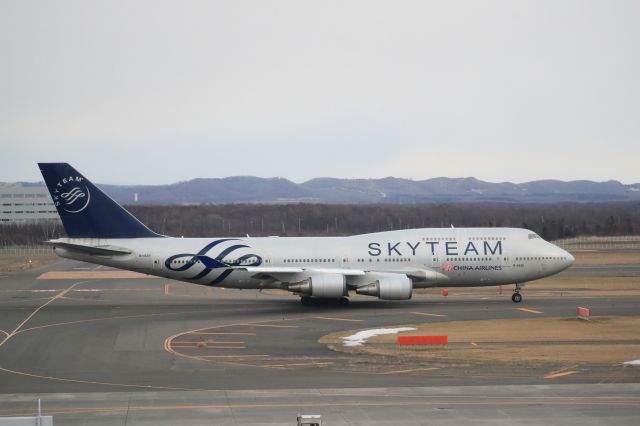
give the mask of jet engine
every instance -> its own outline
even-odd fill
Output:
[[[292,292],[319,298],[339,298],[347,294],[346,283],[345,276],[340,274],[322,274],[312,276],[301,282],[289,285],[287,289]]]
[[[411,299],[413,286],[411,280],[405,276],[395,276],[391,277],[383,277],[370,284],[356,288],[356,293],[363,295],[376,296],[381,299],[388,300],[402,300]]]

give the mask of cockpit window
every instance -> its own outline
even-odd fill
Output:
[[[542,238],[538,235],[534,233],[530,234],[528,234],[528,238],[531,239],[538,239]]]

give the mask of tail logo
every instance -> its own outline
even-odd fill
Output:
[[[64,200],[67,205],[71,205],[80,198],[85,197],[85,195],[79,187],[74,187],[71,191],[64,193],[61,194],[61,196]]]
[[[78,213],[84,210],[89,204],[91,198],[89,189],[84,182],[84,178],[80,176],[70,176],[57,182],[52,193],[54,205],[69,213]]]

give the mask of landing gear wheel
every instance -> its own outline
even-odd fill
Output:
[[[310,305],[312,304],[312,300],[311,297],[307,296],[301,296],[300,300],[303,305]]]
[[[348,298],[346,297],[341,297],[338,302],[340,306],[348,306],[350,302]]]
[[[514,293],[512,296],[512,301],[515,303],[520,303],[522,301],[522,297],[520,293]]]

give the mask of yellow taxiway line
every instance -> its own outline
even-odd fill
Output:
[[[337,321],[356,322],[364,322],[364,320],[358,319],[339,318],[337,317],[328,317],[316,316],[318,317],[313,317],[313,319],[328,320]]]
[[[290,325],[280,325],[260,324],[256,324],[247,323],[243,324],[238,324],[238,325],[250,327],[263,327],[282,328],[298,328],[298,326]]]
[[[235,354],[233,355],[198,355],[198,358],[247,358],[254,357],[252,358],[263,357],[271,357],[271,355],[267,355],[263,354],[257,355]]]
[[[312,366],[325,366],[333,364],[333,362],[313,362],[311,363],[299,363],[279,364],[259,365],[260,368],[287,368],[291,367]]]
[[[543,313],[545,312],[532,309],[524,308],[518,308],[519,311],[535,314],[545,314]]]
[[[431,371],[437,370],[441,369],[436,367],[433,367],[429,368],[420,368],[412,369],[400,370],[390,371],[378,373],[376,373],[382,375],[403,374],[416,372]]]
[[[417,315],[425,316],[438,317],[447,317],[447,315],[445,314],[426,313],[424,312],[410,312],[410,314]]]
[[[569,370],[571,371],[566,371],[553,374],[549,374],[543,377],[546,379],[552,379],[567,376],[571,375],[576,374],[579,372],[575,370]]]
[[[45,303],[41,305],[29,314],[12,332],[8,333],[4,339],[0,343],[0,348],[8,341],[17,334],[24,325],[30,320],[41,310],[56,300],[63,298],[68,292],[78,285],[83,284],[82,280],[81,282],[77,282],[62,291],[51,298]]]

